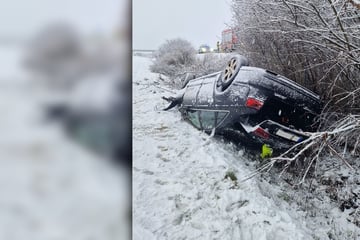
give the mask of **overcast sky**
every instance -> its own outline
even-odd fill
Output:
[[[123,9],[127,0],[8,0],[1,0],[0,7],[0,36],[4,36],[26,37],[48,24],[54,21],[66,21],[73,24],[77,28],[84,33],[105,32],[114,31],[116,26],[119,22],[124,13]]]
[[[231,17],[230,0],[141,0],[133,0],[133,49],[156,49],[167,40],[179,37],[190,41],[196,49],[203,43],[208,44],[212,47],[216,47],[216,42],[221,40],[221,31],[227,27],[231,22]]]

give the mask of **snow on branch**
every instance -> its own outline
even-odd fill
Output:
[[[261,172],[268,171],[277,163],[281,163],[283,166],[283,172],[287,170],[289,166],[297,161],[301,161],[306,164],[298,164],[304,168],[298,170],[303,172],[301,180],[299,184],[303,183],[311,168],[315,162],[325,160],[320,156],[329,155],[333,155],[349,168],[355,170],[347,160],[343,153],[349,152],[353,155],[360,156],[360,150],[359,146],[360,140],[360,115],[349,115],[335,122],[325,131],[310,133],[308,138],[302,142],[296,144],[279,156],[270,158],[267,163],[263,165],[244,179],[243,181],[253,177]]]
[[[233,0],[232,5],[234,26],[238,29],[238,37],[240,42],[238,51],[250,59],[252,65],[269,69],[292,79],[302,85],[320,94],[323,100],[336,106],[337,110],[345,114],[352,113],[360,113],[360,101],[352,96],[357,96],[360,85],[360,40],[360,14],[358,10],[359,0],[346,1],[322,0],[307,1],[299,0],[285,0],[275,1],[269,0],[257,1]]]

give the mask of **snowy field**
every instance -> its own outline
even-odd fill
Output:
[[[156,74],[149,72],[151,62],[149,58],[134,56],[133,62],[133,239],[242,239],[247,240],[280,239],[356,239],[360,232],[356,226],[347,222],[338,208],[319,198],[319,213],[313,212],[305,211],[299,202],[304,201],[305,195],[297,201],[289,201],[298,194],[295,190],[282,184],[271,184],[263,178],[259,176],[246,181],[241,181],[255,169],[255,161],[246,158],[247,154],[231,145],[223,142],[197,130],[181,119],[180,113],[175,109],[167,112],[159,111],[159,107],[167,105],[160,97],[172,95]],[[236,179],[227,177],[235,174]]]
[[[46,123],[41,106],[45,98],[49,96],[48,92],[35,81],[29,81],[27,75],[20,66],[22,52],[20,47],[0,47],[0,114],[0,191],[1,195],[0,204],[0,239],[16,240],[89,239],[128,239],[129,229],[129,219],[128,184],[126,176],[122,169],[117,169],[105,159],[101,159],[88,152],[66,137],[59,125]]]

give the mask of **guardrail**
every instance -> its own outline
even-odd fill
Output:
[[[155,50],[139,49],[133,49],[132,52],[134,53],[131,53],[135,56],[149,57],[153,57],[153,52],[154,54]]]
[[[143,49],[134,49],[132,50],[133,54],[135,52],[144,52],[151,53],[155,52],[155,50]]]

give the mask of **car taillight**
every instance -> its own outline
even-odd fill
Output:
[[[260,110],[264,103],[262,103],[264,102],[257,99],[249,97],[246,102],[245,105],[250,108],[253,108],[257,110]]]
[[[268,139],[270,135],[267,131],[260,127],[258,127],[253,133],[258,136],[265,139]]]

